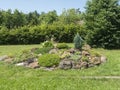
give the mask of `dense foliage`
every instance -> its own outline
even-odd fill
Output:
[[[120,5],[118,3],[119,0],[90,0],[87,2],[86,11],[85,20],[86,26],[88,30],[89,35],[88,35],[87,39],[89,43],[90,44],[94,46],[108,48],[120,48]]]
[[[41,42],[45,41],[47,39],[46,36],[50,38],[51,38],[53,34],[54,36],[56,41],[63,42],[72,42],[74,37],[75,33],[79,32],[82,36],[83,37],[85,37],[86,31],[81,29],[80,31],[80,28],[82,28],[78,25],[74,26],[76,25],[72,24],[70,25],[56,25],[58,26],[52,25],[39,26],[29,27],[27,26],[15,29],[7,30],[6,28],[2,28],[0,31],[0,44],[39,44]]]
[[[58,65],[60,61],[60,57],[58,55],[54,54],[45,54],[41,56],[40,56],[38,60],[38,61],[40,65],[41,66],[50,67],[56,65]]]
[[[75,33],[78,32],[84,37],[85,37],[85,33],[86,34],[84,29],[81,29],[84,27],[80,25],[79,22],[80,21],[82,20],[80,11],[78,10],[80,9],[70,9],[68,10],[63,10],[63,12],[62,14],[58,16],[55,10],[51,11],[47,13],[42,12],[40,15],[37,11],[36,11],[28,13],[29,14],[25,14],[22,12],[18,12],[20,11],[16,10],[13,12],[10,10],[6,11],[2,10],[0,10],[0,44],[39,44],[39,43],[44,41],[50,38],[54,35],[56,41],[63,42],[72,42],[72,40],[74,36]]]

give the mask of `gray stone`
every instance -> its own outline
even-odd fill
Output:
[[[102,57],[92,57],[92,60],[91,58],[90,63],[95,64],[93,65],[97,65],[101,64],[101,59],[100,58]]]
[[[89,67],[87,62],[81,62],[81,67],[82,69],[87,68]]]
[[[72,48],[68,50],[70,53],[74,54],[76,51],[74,48]]]
[[[10,58],[6,55],[0,57],[0,61],[5,61],[3,60]]]
[[[9,63],[10,63],[15,59],[13,58],[7,58],[9,59],[5,59],[4,62]]]
[[[82,51],[82,55],[85,56],[90,56],[90,53],[86,51]]]
[[[39,62],[34,62],[30,63],[27,67],[34,68],[32,69],[39,68],[40,67],[38,63]]]
[[[49,52],[49,54],[54,54],[58,53],[58,49],[51,49]]]
[[[26,66],[28,64],[26,62],[23,62],[15,64],[17,66]]]
[[[64,60],[60,62],[59,67],[61,69],[71,69],[72,67],[72,61],[66,60]]]
[[[76,62],[78,63],[73,62],[73,67],[71,68],[76,69],[81,69],[81,62]]]
[[[43,70],[52,71],[56,68],[46,68]]]
[[[107,60],[108,59],[104,56],[101,56],[101,63],[105,63]]]

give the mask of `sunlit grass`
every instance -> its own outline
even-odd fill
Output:
[[[99,66],[93,67],[88,69],[76,70],[62,70],[46,71],[38,69],[30,69],[22,67],[17,67],[13,65],[8,64],[1,62],[0,63],[0,90],[118,90],[120,89],[119,82],[120,84],[120,79],[83,79],[80,77],[85,76],[120,76],[120,50],[112,50],[98,49],[94,49],[97,51],[101,53],[107,57],[107,62]],[[12,54],[14,55],[19,54],[22,50],[36,47],[40,47],[40,45],[12,45],[8,46],[0,46],[0,55]],[[72,44],[68,44],[71,46],[72,46]]]

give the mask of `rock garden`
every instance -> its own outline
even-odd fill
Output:
[[[16,66],[21,66],[29,68],[38,69],[50,70],[61,69],[67,70],[68,69],[84,69],[96,66],[100,66],[99,65],[106,62],[107,58],[103,55],[102,55],[94,50],[88,45],[84,43],[82,42],[84,42],[81,37],[80,37],[78,33],[74,38],[74,47],[70,47],[65,43],[57,43],[51,40],[43,42],[40,46],[42,47],[38,48],[33,48],[29,50],[24,50],[20,55],[12,56],[5,55],[0,57],[0,61],[4,61],[3,62],[12,64]]]

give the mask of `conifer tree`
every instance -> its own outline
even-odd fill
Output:
[[[87,3],[86,8],[86,12],[85,19],[86,27],[88,31],[88,36],[87,41],[88,39],[89,44],[94,45],[98,46],[96,47],[112,48],[120,48],[120,17],[119,19],[120,15],[120,5],[118,4],[119,0],[89,0]]]

